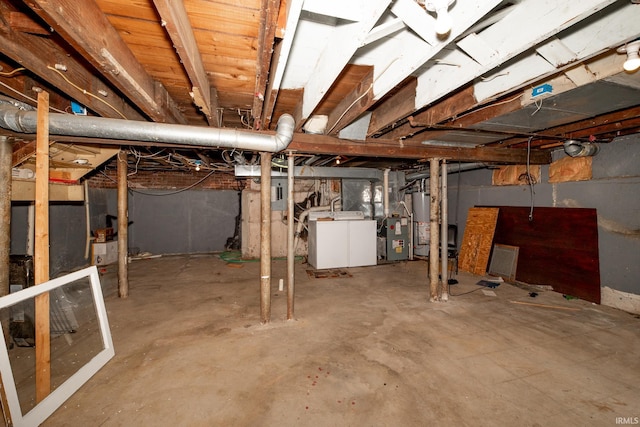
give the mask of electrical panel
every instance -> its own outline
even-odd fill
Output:
[[[287,178],[276,178],[272,177],[271,186],[271,211],[284,211],[288,209],[287,203],[287,199],[288,185]]]

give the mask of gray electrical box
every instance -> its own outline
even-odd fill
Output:
[[[384,227],[386,239],[386,259],[389,261],[394,261],[407,260],[409,256],[409,222],[407,217],[391,217],[385,219],[385,227]]]
[[[284,211],[288,209],[287,203],[287,199],[288,185],[287,178],[276,178],[272,177],[271,186],[271,211]]]

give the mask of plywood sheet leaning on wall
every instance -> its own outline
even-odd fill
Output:
[[[499,211],[499,208],[470,208],[468,214],[460,252],[459,269],[468,272],[479,275],[485,275],[492,246],[493,239]]]

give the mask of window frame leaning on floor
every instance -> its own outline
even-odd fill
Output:
[[[0,298],[0,310],[14,305],[86,277],[90,279],[90,288],[102,339],[103,349],[40,402],[25,414],[22,413],[10,361],[4,333],[0,324],[0,371],[12,422],[15,427],[40,425],[112,358],[115,354],[98,272],[96,266],[92,266],[26,289],[4,296]]]

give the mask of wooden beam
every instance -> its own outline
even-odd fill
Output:
[[[192,85],[191,95],[195,104],[202,112],[211,126],[220,127],[217,112],[212,106],[211,97],[212,89],[204,67],[202,59],[185,6],[183,1],[161,0],[152,0],[162,20],[162,24],[165,28],[169,36]]]
[[[426,126],[440,123],[447,120],[456,115],[469,110],[478,104],[474,96],[473,87],[468,87],[448,97],[419,113],[413,115],[413,123],[417,122]],[[411,123],[407,122],[399,126],[395,127],[389,132],[385,134],[385,138],[398,138],[413,134],[419,131]],[[413,98],[415,103],[415,92]],[[387,127],[390,123],[385,124]]]
[[[12,186],[6,184],[12,181],[12,167],[11,163],[13,146],[13,138],[4,136],[0,136],[0,182],[6,183],[0,188],[0,297],[10,294],[10,263],[11,241],[11,200]],[[11,337],[8,330],[9,324],[8,319],[2,319],[2,325],[5,338]]]
[[[377,132],[403,118],[415,111],[415,92],[417,83],[416,79],[412,77],[399,91],[381,103],[372,113],[367,134],[369,136],[373,135]]]
[[[49,97],[48,92],[40,92],[38,96],[36,150],[35,228],[34,278],[36,285],[43,283],[49,280],[49,143],[49,125],[48,121]],[[49,293],[45,293],[35,297],[35,345],[36,349],[35,362],[36,392],[36,401],[40,402],[49,395],[51,390],[50,359],[50,320]]]
[[[128,105],[126,101],[115,91],[97,78],[71,56],[64,52],[53,42],[49,39],[28,34],[20,34],[0,25],[0,45],[2,45],[2,53],[21,65],[56,89],[66,94],[68,98],[75,100],[100,116],[112,118],[125,118],[133,120],[143,120],[143,116]],[[65,65],[67,72],[57,72],[51,69],[56,64]],[[96,94],[100,92],[107,93],[107,98]],[[30,91],[30,87],[25,89]]]
[[[49,202],[80,202],[84,201],[84,190],[82,185],[59,184],[50,182],[49,185]],[[13,179],[11,185],[12,196],[12,201],[19,201],[23,202],[30,201],[35,201],[35,180],[27,180]]]
[[[12,167],[16,167],[34,155],[36,150],[36,141],[28,141],[30,142],[14,143],[14,149],[12,155]]]
[[[280,6],[280,0],[262,0],[260,24],[260,30],[258,44],[258,51],[257,68],[254,99],[252,111],[252,115],[254,119],[254,129],[262,129],[262,113],[266,97],[268,79],[269,77],[274,50],[274,45],[276,32],[278,25]]]
[[[537,133],[538,135],[571,138],[584,138],[592,135],[595,136],[614,132],[621,135],[630,133],[640,125],[640,106],[605,114],[592,118],[565,125],[556,126]],[[519,138],[503,142],[502,146],[511,146],[527,142],[527,138]],[[560,141],[557,145],[561,145]]]
[[[343,5],[345,10],[358,13],[359,19],[350,25],[336,26],[328,40],[311,75],[309,80],[306,84],[301,107],[301,119],[297,124],[298,128],[302,126],[315,110],[354,54],[359,49],[369,33],[390,5],[390,0],[368,0],[366,9],[350,7]],[[317,1],[314,5],[321,6],[323,10],[327,10],[327,5],[323,5]],[[338,12],[344,9],[338,7]],[[305,8],[309,7],[305,2]]]
[[[83,1],[80,6],[76,0],[25,0],[25,3],[98,70],[132,102],[152,120],[162,122],[187,124],[186,120],[169,94],[163,86],[152,79],[114,28],[94,0]]]
[[[276,50],[273,55],[271,76],[269,80],[269,88],[265,94],[265,99],[263,105],[262,124],[262,128],[266,129],[270,124],[287,63],[292,47],[294,37],[302,9],[304,0],[282,0],[281,9],[285,8],[286,20],[284,36],[281,42],[276,44]]]
[[[118,294],[120,298],[127,298],[129,293],[128,274],[128,202],[127,151],[121,151],[117,156],[117,192],[118,204],[117,208],[118,212]]]
[[[35,21],[25,14],[21,12],[14,11],[10,11],[8,14],[8,23],[10,27],[14,30],[27,33],[34,34],[42,36],[49,36],[51,33],[39,23]]]
[[[470,162],[479,161],[509,164],[525,164],[527,159],[526,149],[517,149],[483,147],[469,148],[428,146],[413,142],[409,143],[395,140],[371,139],[360,141],[340,139],[329,136],[296,133],[288,148],[301,153],[314,154],[339,155],[388,158],[425,159],[436,157],[449,160]],[[551,164],[551,156],[548,151],[532,150],[530,164]]]
[[[373,98],[373,78],[374,70],[371,66],[369,71],[349,94],[341,100],[328,116],[328,120],[326,134],[336,135],[342,129],[362,114],[361,107],[371,103]]]

